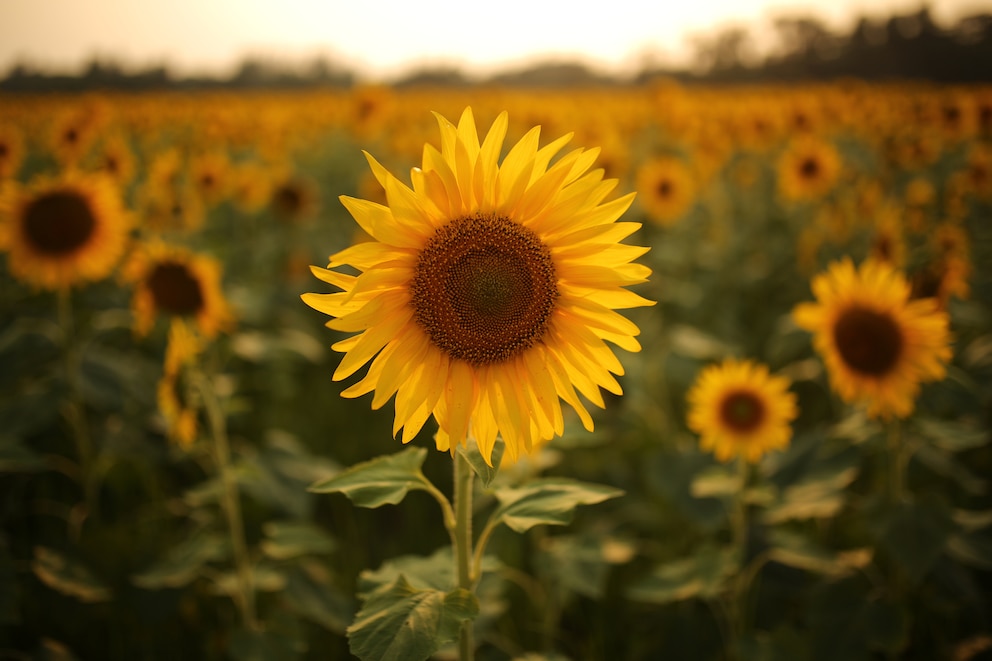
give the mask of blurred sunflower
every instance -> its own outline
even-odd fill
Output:
[[[0,248],[9,252],[9,268],[14,277],[33,285],[52,290],[67,288],[83,282],[99,280],[109,275],[123,254],[128,239],[129,219],[117,189],[110,180],[103,176],[68,173],[58,178],[40,177],[25,187],[10,185],[5,188],[0,206]]]
[[[372,408],[379,408],[395,394],[394,434],[403,428],[402,442],[411,441],[432,415],[440,427],[435,439],[439,450],[452,450],[471,434],[488,462],[497,436],[502,435],[510,459],[533,452],[541,443],[563,433],[564,421],[559,398],[575,409],[587,430],[594,422],[575,390],[598,406],[605,406],[600,387],[620,395],[622,391],[614,376],[625,372],[606,340],[628,351],[639,351],[638,327],[614,310],[653,304],[623,287],[645,282],[651,270],[632,261],[648,249],[619,243],[641,225],[615,222],[633,201],[633,193],[603,204],[616,182],[591,169],[599,151],[576,149],[549,165],[571,136],[565,136],[539,149],[540,127],[534,127],[498,162],[508,126],[508,113],[499,113],[481,145],[471,108],[465,108],[457,127],[438,114],[442,147],[424,146],[422,168],[413,168],[411,189],[366,154],[372,170],[386,194],[388,206],[344,196],[340,199],[373,241],[360,243],[331,256],[329,268],[350,265],[360,272],[358,276],[312,267],[315,276],[344,291],[328,294],[303,294],[305,303],[333,317],[326,325],[335,330],[359,333],[332,346],[345,354],[333,378],[345,379],[371,360],[366,376],[341,394],[350,398],[373,392]]]
[[[135,247],[122,268],[122,280],[134,285],[132,309],[135,318],[134,327],[137,334],[146,335],[155,323],[157,316],[162,315],[173,320],[177,318],[190,320],[204,337],[210,338],[233,323],[233,315],[221,288],[221,269],[219,263],[211,257],[195,253],[185,248],[167,244],[159,240],[151,240]]]
[[[298,222],[312,217],[317,212],[319,199],[316,185],[308,179],[298,176],[285,176],[271,187],[269,205],[277,217],[288,222]]]
[[[785,449],[791,438],[791,423],[798,414],[795,395],[788,391],[791,384],[787,378],[770,374],[767,367],[753,361],[729,359],[720,364],[707,366],[699,375],[687,395],[688,408],[687,421],[688,427],[700,435],[700,448],[713,453],[719,461],[727,461],[740,455],[749,462],[756,463],[767,451]]]
[[[911,286],[901,273],[885,263],[869,259],[856,270],[850,259],[843,259],[813,279],[812,287],[817,303],[801,303],[793,310],[793,317],[798,325],[814,334],[814,346],[825,362],[833,388],[846,402],[864,404],[870,417],[906,417],[911,413],[921,382],[943,380],[951,354],[948,317],[932,298],[910,300]]]
[[[914,273],[911,281],[912,289],[911,298],[935,298],[942,307],[946,307],[947,303],[951,297],[966,299],[970,293],[970,279],[972,271],[968,236],[964,228],[954,223],[944,222],[937,226],[929,236],[929,259],[921,268]]]
[[[782,153],[777,166],[779,190],[783,198],[789,201],[809,201],[819,199],[831,190],[836,183],[841,171],[841,158],[835,147],[828,142],[813,138],[797,139]]]
[[[0,181],[7,179],[13,179],[17,174],[24,156],[24,145],[22,133],[13,124],[0,124]]]
[[[638,169],[636,177],[637,190],[641,197],[640,201],[649,218],[663,226],[673,226],[684,216],[696,199],[696,186],[691,172],[684,162],[679,159],[670,157],[655,157],[644,162]]]
[[[95,159],[95,169],[106,174],[120,187],[126,187],[134,177],[135,171],[135,158],[133,152],[126,139],[121,134],[115,134],[103,142],[97,151]]]
[[[211,207],[217,205],[228,196],[231,184],[231,164],[226,152],[219,150],[200,153],[191,159],[189,165],[189,173],[191,185],[198,194],[206,206]]]
[[[889,202],[881,207],[874,218],[874,226],[869,247],[869,257],[889,264],[895,268],[903,268],[906,262],[907,249],[903,224],[904,210]]]

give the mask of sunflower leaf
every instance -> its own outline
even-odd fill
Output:
[[[421,469],[428,453],[424,448],[410,447],[398,453],[383,456],[352,466],[331,478],[311,485],[308,490],[317,493],[344,493],[357,507],[376,508],[386,504],[399,504],[410,490],[428,490],[429,484]]]
[[[260,544],[261,551],[269,557],[278,560],[285,560],[307,555],[318,555],[330,553],[336,548],[336,541],[322,529],[308,522],[302,521],[269,521],[263,527],[266,537]]]
[[[457,637],[462,621],[475,619],[479,611],[478,599],[470,592],[459,587],[449,592],[434,589],[416,589],[401,574],[393,583],[383,586],[369,595],[354,622],[348,629],[350,651],[361,659],[375,659],[385,661],[421,661],[430,657],[441,647]]]
[[[735,549],[704,546],[696,551],[692,556],[676,560],[657,566],[649,575],[638,581],[634,587],[628,591],[627,596],[636,601],[658,604],[663,604],[698,597],[710,597],[719,593],[728,577],[732,576],[739,567],[739,554]]]
[[[486,462],[478,448],[478,446],[474,441],[464,445],[458,445],[456,451],[466,458],[473,470],[479,477],[482,481],[484,487],[488,488],[497,475],[505,446],[504,442],[499,438],[497,438],[491,454],[492,465]]]
[[[571,521],[575,507],[579,505],[592,505],[623,495],[623,491],[612,487],[563,479],[544,479],[534,481],[517,488],[504,487],[496,490],[495,495],[502,505],[492,514],[494,520],[501,521],[516,532],[521,533],[537,525],[566,525]]]
[[[229,546],[223,535],[207,533],[200,533],[192,535],[176,546],[167,551],[163,557],[151,567],[140,573],[132,576],[133,583],[146,589],[174,588],[184,586],[200,576],[200,570],[208,563],[226,558],[229,554]]]
[[[72,596],[86,603],[94,603],[108,601],[112,596],[110,590],[86,567],[76,560],[69,558],[50,548],[39,546],[34,548],[34,559],[31,566],[36,577],[48,586],[64,594]]]

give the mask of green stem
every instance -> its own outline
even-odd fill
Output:
[[[85,509],[83,517],[95,511],[96,505],[97,486],[91,469],[93,461],[93,450],[79,381],[80,365],[80,357],[76,340],[71,298],[71,291],[67,288],[60,288],[57,293],[58,321],[62,333],[64,369],[68,390],[68,398],[66,404],[66,413],[76,448],[79,465],[79,479],[83,492],[83,502]],[[78,536],[79,532],[78,526],[74,533]],[[82,523],[81,518],[78,525]]]
[[[459,451],[454,456],[454,503],[455,525],[453,537],[459,587],[474,593],[476,577],[472,573],[472,509],[473,471],[467,460]],[[461,625],[459,640],[460,661],[471,661],[474,657],[473,624],[471,620],[464,620]]]
[[[240,503],[240,495],[237,482],[232,469],[230,447],[226,429],[226,419],[220,402],[215,392],[205,375],[193,366],[191,377],[202,398],[209,423],[213,442],[214,457],[223,487],[222,498],[222,506],[229,529],[236,568],[238,584],[238,594],[236,600],[245,629],[258,630],[255,602],[255,591],[251,564],[248,552]]]
[[[731,620],[731,638],[734,642],[734,648],[728,656],[736,658],[738,645],[747,629],[747,598],[749,578],[743,569],[746,565],[746,558],[748,543],[748,513],[744,495],[749,483],[749,465],[744,456],[739,456],[738,461],[738,468],[740,489],[734,500],[734,508],[731,522],[732,530],[732,545],[739,558],[739,564],[742,570],[738,572],[733,581],[731,601],[729,609]]]
[[[909,458],[901,433],[901,427],[898,420],[893,420],[887,426],[888,472],[888,493],[890,501],[894,504],[903,500],[905,494],[906,472]]]

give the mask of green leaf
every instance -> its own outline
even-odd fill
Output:
[[[401,575],[413,587],[419,589],[432,589],[448,591],[456,587],[455,563],[451,547],[447,546],[439,549],[429,556],[407,555],[391,559],[385,562],[376,570],[363,570],[359,576],[358,593],[363,598],[386,585],[393,584]]]
[[[393,583],[382,587],[370,595],[348,630],[350,651],[361,659],[374,659],[378,661],[424,661],[444,645],[457,638],[462,621],[475,619],[479,611],[479,602],[471,592],[460,588],[448,592],[432,589],[420,590],[411,586],[402,575]]]
[[[947,552],[955,559],[964,564],[984,570],[992,570],[992,538],[988,534],[973,533],[967,534],[956,534],[949,539],[947,546]]]
[[[281,595],[293,611],[335,633],[344,634],[349,623],[354,617],[354,601],[332,584],[326,572],[315,571],[302,566],[289,572],[285,588]]]
[[[331,478],[314,484],[308,490],[317,493],[343,493],[358,507],[376,508],[386,504],[399,504],[410,490],[427,490],[429,483],[420,470],[427,456],[426,448],[408,447],[402,451],[391,455],[384,455],[351,467]]]
[[[739,555],[734,549],[711,546],[702,546],[693,556],[659,565],[646,577],[642,579],[626,593],[633,600],[657,604],[663,604],[698,597],[711,597],[719,593],[728,577],[734,574],[739,568]]]
[[[882,533],[879,544],[892,558],[902,566],[910,580],[915,583],[922,579],[936,561],[944,549],[954,529],[954,525],[947,507],[935,499],[911,503],[902,503],[883,513],[881,529]]]
[[[938,474],[951,479],[958,486],[972,495],[984,495],[988,490],[987,481],[983,479],[970,470],[953,452],[931,445],[924,445],[919,448],[914,456],[919,462]]]
[[[870,602],[865,604],[861,618],[866,631],[869,643],[873,648],[896,655],[908,645],[910,626],[910,617],[905,606],[883,602]]]
[[[915,427],[918,432],[938,447],[953,452],[959,452],[981,446],[987,443],[990,438],[988,431],[973,424],[957,421],[951,421],[920,417],[915,420]]]
[[[32,563],[32,569],[37,578],[53,589],[87,603],[105,602],[111,598],[111,592],[102,582],[95,577],[89,569],[77,561],[66,557],[58,552],[43,546],[35,546],[34,551],[34,559]]]
[[[42,457],[29,448],[23,445],[18,438],[4,434],[0,434],[0,473],[34,472],[44,470],[46,465]]]
[[[279,592],[285,589],[287,581],[286,573],[281,569],[265,562],[251,566],[251,579],[254,590],[261,592]],[[241,589],[241,577],[236,570],[232,569],[227,571],[219,572],[211,576],[214,582],[212,588],[213,592],[229,596],[236,599]]]
[[[725,465],[711,467],[703,471],[694,478],[690,486],[690,492],[695,498],[718,497],[733,497],[740,493],[743,483],[739,471],[730,469]]]
[[[457,446],[456,451],[467,459],[474,472],[478,475],[482,482],[484,487],[488,488],[497,475],[505,447],[504,442],[498,437],[493,448],[491,456],[492,465],[491,466],[486,462],[474,441],[466,444]]]
[[[563,535],[546,538],[542,547],[546,564],[545,570],[553,575],[562,586],[579,594],[595,599],[603,598],[608,572],[612,566],[628,562],[636,554],[633,545],[606,534],[587,534],[580,536]]]
[[[847,500],[845,489],[857,477],[858,467],[839,464],[826,470],[819,470],[802,481],[785,489],[779,503],[769,506],[763,516],[765,523],[772,524],[794,519],[827,518],[834,516]]]
[[[592,505],[622,495],[623,491],[612,487],[564,479],[545,479],[533,481],[521,487],[515,488],[506,487],[498,489],[494,492],[501,505],[492,515],[495,520],[501,521],[516,532],[521,533],[537,525],[566,525],[571,521],[574,509],[579,505]]]
[[[207,563],[225,558],[229,553],[229,544],[222,535],[210,533],[199,533],[191,536],[165,553],[163,557],[151,567],[140,573],[132,576],[132,582],[142,588],[149,589],[175,588],[186,585],[200,576],[200,571]]]
[[[299,658],[305,650],[303,644],[286,636],[267,631],[262,631],[239,629],[232,633],[227,651],[234,661],[279,661]]]
[[[322,529],[310,523],[302,521],[272,521],[265,524],[263,528],[266,538],[260,542],[261,551],[273,559],[284,560],[306,555],[326,554],[332,552],[336,547],[336,541]]]
[[[844,575],[870,561],[871,553],[865,549],[857,549],[842,553],[835,553],[819,545],[804,535],[778,528],[768,530],[769,559],[791,567],[835,577]]]

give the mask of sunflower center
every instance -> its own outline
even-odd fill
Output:
[[[76,193],[69,191],[55,191],[40,196],[29,203],[24,214],[24,229],[26,237],[34,249],[47,255],[60,256],[69,254],[85,245],[92,235],[96,226],[96,220],[91,209],[86,200]]]
[[[802,162],[800,166],[800,172],[803,177],[807,179],[813,179],[819,174],[820,168],[819,162],[815,158],[807,157]]]
[[[420,253],[411,288],[415,318],[435,345],[451,357],[479,365],[503,362],[538,342],[546,331],[558,294],[556,273],[549,249],[532,231],[501,216],[478,215],[456,220],[437,230]]]
[[[162,262],[155,266],[147,281],[148,286],[154,299],[157,308],[173,315],[189,315],[197,313],[203,306],[203,294],[198,280],[193,276],[185,265],[173,262]]]
[[[854,307],[844,312],[837,321],[834,328],[834,341],[841,356],[847,366],[860,373],[871,376],[882,376],[888,373],[898,362],[903,347],[903,336],[895,322],[889,315],[867,309]]]
[[[719,413],[721,422],[726,426],[736,432],[743,433],[753,431],[761,424],[765,416],[765,404],[751,392],[741,391],[730,392],[722,401]]]
[[[273,201],[277,210],[284,215],[290,217],[294,217],[302,211],[303,205],[303,197],[301,193],[295,186],[287,184],[279,187],[275,193]]]
[[[657,186],[657,192],[660,198],[668,198],[672,194],[673,188],[672,183],[668,180],[662,180]]]

